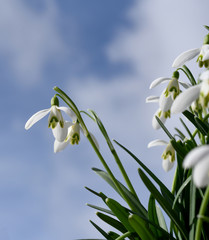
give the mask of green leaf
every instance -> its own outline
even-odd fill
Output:
[[[192,134],[189,129],[181,118],[180,119],[180,120],[182,124],[186,130],[189,135],[195,146],[197,146],[196,142]]]
[[[130,214],[128,210],[116,201],[113,199],[108,198],[107,197],[106,202],[107,205],[119,220],[129,232],[134,232],[134,230],[131,226],[128,220],[128,218]]]
[[[196,188],[194,183],[192,182],[194,181],[190,181],[190,199],[189,216],[189,224],[191,228],[190,227],[189,238],[190,240],[194,240],[195,230],[195,226],[194,222],[196,215]]]
[[[148,216],[149,220],[153,222],[157,225],[159,225],[158,219],[156,211],[156,208],[155,199],[151,193],[150,196],[148,206]],[[150,223],[150,228],[155,236],[157,237],[161,236],[157,229],[151,224]]]
[[[174,199],[174,196],[173,195],[163,183],[157,178],[155,174],[153,174],[153,172],[149,170],[150,169],[146,167],[134,154],[125,147],[119,143],[115,140],[114,141],[114,142],[127,152],[144,170],[148,173],[159,186],[162,192],[163,191],[169,199],[169,202],[172,203]],[[176,210],[181,211],[181,206],[180,208],[179,204],[176,204]],[[170,204],[171,206],[173,205],[171,204]]]
[[[116,180],[120,186],[123,191],[124,195],[125,193],[126,198],[128,198],[132,204],[132,207],[133,205],[135,211],[140,214],[146,217],[147,217],[147,212],[145,208],[143,206],[135,197],[123,184],[116,179]],[[107,173],[102,170],[96,168],[92,168],[93,172],[94,171],[108,183],[118,194],[122,197],[120,193],[115,186],[115,185],[110,177]]]
[[[194,117],[196,116],[187,110],[183,112],[183,114],[197,129],[204,135],[208,135],[204,133],[206,132],[205,131],[204,128],[200,127],[200,125],[196,122],[199,121],[194,119],[198,117]]]
[[[177,128],[174,128],[178,133],[180,136],[181,140],[184,140],[185,139],[185,135]]]
[[[161,127],[170,139],[174,139],[174,138],[170,132],[168,130],[160,119],[156,116],[155,117]]]
[[[95,205],[89,204],[85,204],[88,206],[94,209],[107,213],[111,215],[115,216],[112,211],[111,211],[108,209],[103,208]]]
[[[142,240],[153,240],[157,239],[152,233],[152,232],[149,228],[149,226],[146,221],[138,216],[139,215],[134,214],[129,216],[129,222],[131,225],[135,230]]]
[[[86,189],[95,195],[101,198],[102,198],[102,199],[104,202],[107,197],[106,195],[102,193],[103,192],[98,193],[95,191],[87,187],[85,187]]]
[[[182,65],[184,66],[182,67],[184,71],[185,75],[186,74],[192,85],[196,85],[196,82],[194,77],[189,69],[186,65]]]
[[[100,212],[97,212],[96,215],[102,220],[114,228],[118,230],[123,233],[127,232],[127,231],[123,224],[117,220],[107,215]]]
[[[182,193],[182,192],[185,188],[190,182],[191,180],[191,175],[190,178],[189,176],[181,186],[176,194],[173,204],[172,208],[174,209],[175,205],[177,202],[179,198]]]
[[[108,233],[108,234],[111,238],[116,239],[119,237],[120,237],[120,235],[112,231],[111,231],[109,232]]]
[[[206,123],[205,123],[198,118],[196,117],[194,118],[196,123],[198,127],[197,127],[201,132],[204,136],[207,136],[209,129]]]
[[[105,239],[110,240],[115,240],[110,236],[101,228],[95,223],[94,222],[90,220],[90,223],[105,237]]]
[[[178,229],[184,237],[186,239],[188,239],[188,234],[184,226],[184,223],[179,220],[178,217],[177,213],[172,209],[170,205],[166,200],[160,193],[157,189],[152,183],[149,179],[140,168],[139,170],[139,174],[142,180],[148,189],[153,195],[154,197],[158,202],[163,209],[174,223]]]
[[[161,210],[159,206],[157,204],[156,206],[156,211],[159,224],[161,228],[163,228],[167,233],[168,231],[167,226],[163,215]]]

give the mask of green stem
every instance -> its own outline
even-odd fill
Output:
[[[114,176],[112,172],[104,159],[96,145],[89,132],[88,132],[86,136],[100,160],[104,167],[114,183],[121,195],[127,203],[131,209],[131,210],[136,211],[136,210],[132,203],[129,199],[130,198],[127,198],[122,189],[116,178]]]
[[[131,234],[131,232],[126,232],[126,233],[117,238],[116,240],[121,240],[125,239],[125,238],[130,236]]]
[[[197,215],[204,216],[206,210],[208,206],[209,198],[209,184],[204,195],[204,197],[201,204],[199,214]],[[195,240],[199,240],[201,239],[201,235],[203,220],[202,218],[198,218],[196,228],[195,236]]]

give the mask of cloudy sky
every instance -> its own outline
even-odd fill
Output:
[[[53,86],[59,86],[73,99],[81,110],[94,109],[103,121],[111,137],[125,145],[131,150],[170,187],[174,170],[168,173],[162,171],[161,162],[162,147],[147,150],[148,142],[159,137],[168,140],[161,130],[153,131],[150,120],[157,108],[156,104],[145,105],[145,98],[149,95],[160,94],[161,86],[152,91],[148,89],[152,80],[161,76],[170,77],[173,71],[171,65],[176,56],[183,51],[201,46],[203,38],[207,32],[202,26],[208,24],[208,14],[209,4],[208,0],[197,1],[193,0],[177,1],[160,0],[116,1],[80,0],[73,1],[43,0],[0,0],[0,36],[1,101],[4,103],[1,116],[0,189],[0,238],[7,240],[61,240],[84,238],[95,238],[100,236],[88,221],[92,219],[108,230],[95,216],[95,210],[88,208],[85,203],[101,205],[101,201],[85,190],[84,185],[103,192],[110,197],[116,197],[115,193],[90,169],[94,167],[103,168],[84,136],[78,146],[70,146],[64,152],[53,154],[53,135],[47,127],[47,117],[39,122],[28,131],[23,130],[25,123],[30,116],[40,110],[50,107],[50,99],[54,95]],[[119,153],[144,204],[147,204],[148,194],[137,176],[137,164],[118,148]],[[122,179],[97,128],[90,120],[85,118],[87,124],[100,143],[102,152],[119,179]],[[173,122],[168,120],[167,126],[172,132]]]

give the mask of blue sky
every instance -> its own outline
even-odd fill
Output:
[[[183,51],[200,46],[206,31],[202,26],[208,24],[208,1],[179,1],[155,0],[141,1],[107,1],[89,0],[65,1],[49,0],[39,1],[9,0],[0,2],[0,36],[1,100],[3,104],[3,111],[1,119],[0,188],[0,238],[7,240],[31,240],[91,238],[100,236],[87,220],[92,219],[108,229],[95,216],[95,211],[84,205],[88,202],[97,205],[103,204],[84,189],[86,185],[98,191],[103,191],[110,197],[116,196],[104,182],[90,170],[94,167],[103,168],[84,137],[78,146],[73,146],[58,154],[53,154],[53,135],[47,127],[47,117],[25,132],[24,125],[28,118],[37,111],[50,107],[50,100],[54,93],[52,88],[56,85],[66,91],[78,105],[80,109],[93,109],[99,114],[111,136],[132,150],[170,187],[174,170],[166,174],[162,169],[161,160],[162,148],[146,150],[148,142],[157,138],[166,138],[161,130],[153,131],[151,124],[151,119],[157,105],[145,105],[145,99],[148,95],[159,94],[162,87],[152,91],[148,90],[151,81],[162,76],[171,76],[173,70],[171,66],[176,56]],[[139,193],[146,191],[137,174],[137,165],[118,148],[121,157]],[[120,179],[120,176],[97,128],[87,119],[87,124],[100,143],[101,150]],[[168,121],[167,126],[172,130],[174,121]],[[145,206],[148,193],[141,196]]]

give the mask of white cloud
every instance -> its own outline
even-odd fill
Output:
[[[45,0],[43,3],[43,9],[38,12],[22,1],[9,0],[0,2],[0,33],[1,37],[0,46],[1,56],[8,64],[8,68],[14,75],[16,79],[25,84],[33,84],[43,78],[44,68],[49,61],[50,60],[59,58],[60,54],[64,54],[64,46],[61,38],[60,38],[57,26],[58,14],[54,1],[49,1]]]
[[[208,7],[208,1],[199,2],[194,0],[179,1],[168,1],[164,0],[156,1],[148,0],[150,1],[136,1],[132,8],[127,12],[127,17],[133,25],[128,28],[122,27],[117,33],[114,40],[110,44],[108,47],[108,56],[112,62],[118,62],[125,61],[131,65],[136,73],[141,74],[151,79],[153,78],[159,77],[163,74],[171,74],[173,70],[171,67],[173,61],[178,54],[188,49],[198,47],[202,44],[203,38],[208,32],[202,26],[208,24],[208,15],[207,11]]]

